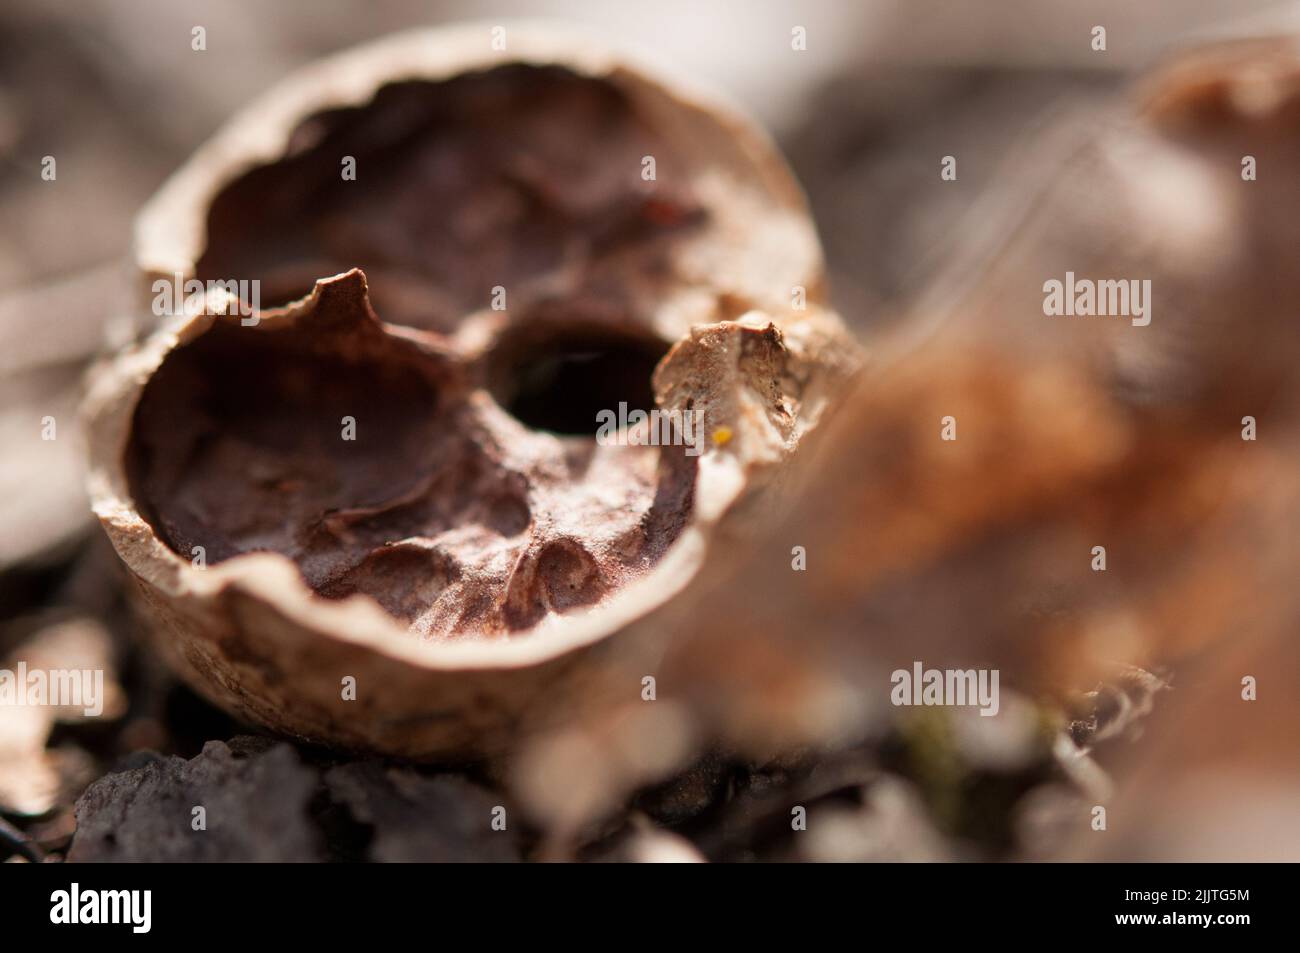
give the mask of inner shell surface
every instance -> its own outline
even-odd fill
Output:
[[[588,609],[655,565],[689,520],[696,463],[683,446],[634,446],[594,441],[597,409],[652,409],[648,377],[670,343],[643,327],[636,297],[668,275],[673,246],[708,221],[681,173],[665,188],[641,178],[642,156],[655,155],[660,178],[677,161],[613,87],[556,69],[511,66],[442,83],[404,83],[383,88],[369,106],[312,117],[295,132],[289,156],[234,180],[215,200],[209,214],[209,246],[198,267],[200,279],[261,280],[263,308],[302,296],[321,278],[316,297],[252,328],[226,318],[169,354],[142,392],[126,457],[131,493],[162,541],[183,557],[213,564],[246,552],[275,551],[293,559],[314,591],[331,599],[364,593],[422,636],[507,635],[530,629],[550,615]],[[488,309],[494,286],[506,287],[510,303],[485,346],[462,354],[452,333],[469,315]],[[355,159],[356,179],[343,178],[341,156]]]
[[[664,270],[673,239],[705,217],[693,197],[676,150],[644,123],[627,97],[610,84],[552,67],[511,65],[438,83],[408,81],[383,87],[368,105],[319,114],[300,124],[282,161],[249,172],[222,191],[208,212],[209,244],[197,268],[201,280],[260,280],[263,308],[285,303],[309,293],[316,279],[359,267],[369,276],[374,307],[385,322],[449,332],[468,314],[491,306],[495,288],[506,288],[512,305],[556,293],[596,292],[606,303],[617,302],[639,281]],[[653,179],[646,178],[646,157],[654,160]]]

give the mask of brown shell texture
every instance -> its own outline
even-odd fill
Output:
[[[135,254],[143,309],[171,282],[196,281],[204,288],[96,374],[86,405],[94,509],[131,574],[161,650],[198,689],[240,717],[300,739],[421,759],[499,752],[579,699],[640,688],[601,677],[657,645],[654,637],[619,638],[682,590],[708,557],[720,517],[771,497],[778,471],[859,363],[855,346],[825,302],[820,248],[799,188],[766,137],[727,108],[577,34],[539,27],[512,31],[508,53],[489,50],[481,30],[401,34],[309,67],[239,114],[167,183],[138,219]],[[601,413],[623,422],[594,439]]]

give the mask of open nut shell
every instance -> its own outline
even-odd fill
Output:
[[[230,293],[208,290],[96,374],[86,403],[94,510],[136,582],[160,649],[198,690],[241,717],[300,739],[421,759],[492,754],[596,691],[639,692],[640,684],[608,684],[611,657],[660,650],[639,635],[631,645],[615,636],[677,595],[694,577],[721,516],[761,491],[857,364],[854,345],[824,301],[821,253],[799,189],[767,138],[730,111],[647,72],[585,37],[543,26],[511,27],[506,51],[493,50],[488,26],[400,35],[310,66],[235,118],[169,181],[138,219],[135,263],[150,298],[159,279],[265,280],[264,308],[249,317]],[[698,458],[678,446],[598,446],[588,438],[558,436],[512,410],[529,357],[572,335],[650,347],[655,406],[701,415]],[[339,179],[339,155],[356,159],[356,180]],[[658,179],[642,176],[645,144],[658,162]],[[495,285],[509,291],[508,309],[487,305]],[[340,419],[353,419],[358,436],[339,440]],[[442,205],[420,217],[404,213],[423,202]]]

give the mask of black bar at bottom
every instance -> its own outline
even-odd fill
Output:
[[[433,943],[448,943],[462,931],[534,929],[536,940],[613,925],[616,936],[632,938],[644,929],[657,933],[678,917],[728,937],[804,920],[819,935],[838,921],[869,937],[873,926],[892,930],[906,924],[922,927],[925,939],[1120,935],[1133,932],[1182,941],[1197,936],[1230,942],[1244,931],[1284,927],[1290,918],[1282,911],[1295,879],[1292,865],[1034,865],[762,866],[698,867],[674,872],[551,865],[439,869],[429,866],[125,865],[7,864],[0,868],[0,929],[7,940],[31,934],[112,937],[132,942],[151,937],[204,942],[285,936],[297,942],[337,943],[351,935],[375,941],[376,930],[425,936]]]

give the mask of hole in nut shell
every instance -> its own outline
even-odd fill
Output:
[[[605,410],[618,414],[624,404],[628,413],[637,410],[648,412],[655,408],[652,374],[669,347],[655,337],[593,324],[518,328],[506,334],[495,350],[488,373],[490,390],[498,403],[525,426],[566,436],[594,436],[598,428],[598,414]]]

